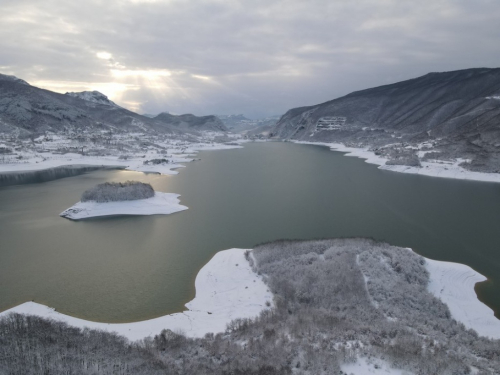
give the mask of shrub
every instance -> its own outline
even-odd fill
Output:
[[[150,184],[134,181],[127,181],[123,183],[117,182],[109,182],[102,184],[100,184],[92,188],[85,191],[82,195],[81,200],[82,202],[91,201],[102,202],[121,201],[145,199],[153,197],[155,193],[154,190]]]
[[[169,162],[169,160],[164,158],[160,159],[155,159],[147,160],[142,163],[145,165],[153,165],[168,164]]]

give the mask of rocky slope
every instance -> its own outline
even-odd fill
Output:
[[[282,117],[273,130],[272,135],[278,138],[317,142],[336,142],[355,147],[370,147],[376,153],[387,157],[395,164],[418,165],[419,161],[431,158],[445,160],[461,158],[467,160],[462,164],[468,169],[485,172],[500,172],[500,69],[479,68],[440,73],[430,73],[421,77],[397,83],[355,92],[340,98],[317,105],[291,109]]]
[[[177,133],[183,133],[195,130],[224,131],[224,126],[213,116],[198,117],[191,115],[176,116],[172,115],[167,119],[159,118],[149,118],[130,111],[115,104],[104,95],[96,91],[88,92],[60,94],[32,86],[15,77],[0,74],[0,133],[5,133],[17,136],[26,136],[42,134],[48,131],[55,133],[104,130],[110,130],[114,132]],[[179,124],[188,124],[188,126],[179,126]]]

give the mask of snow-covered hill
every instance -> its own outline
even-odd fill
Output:
[[[109,100],[107,96],[103,94],[98,91],[84,91],[82,92],[67,92],[66,95],[99,104],[108,105],[112,106],[119,107],[117,104],[110,100]]]
[[[459,159],[469,160],[463,164],[468,169],[480,172],[500,172],[500,101],[494,99],[500,96],[500,69],[478,68],[428,74],[414,79],[359,91],[318,105],[291,109],[283,116],[272,131],[273,135],[282,139],[343,144],[350,147],[367,147],[378,155],[383,155],[394,165],[419,166],[419,161],[434,159],[447,162]]]

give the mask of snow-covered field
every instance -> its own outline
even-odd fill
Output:
[[[479,301],[475,292],[474,287],[477,282],[485,281],[486,277],[478,273],[468,266],[462,264],[426,259],[426,267],[430,274],[430,282],[428,286],[429,291],[449,306],[452,317],[456,320],[462,323],[468,328],[474,329],[480,335],[496,339],[500,339],[500,321],[494,316],[494,312],[487,306]]]
[[[392,368],[388,363],[380,359],[376,358],[370,358],[360,357],[353,363],[344,364],[340,367],[345,374],[364,375],[373,375],[371,374],[380,375],[411,375],[412,373],[404,370]]]
[[[186,304],[187,311],[139,322],[119,324],[111,324],[94,322],[76,318],[62,314],[49,307],[33,302],[27,302],[13,308],[0,313],[0,318],[12,312],[24,314],[29,314],[64,322],[80,328],[85,327],[119,333],[131,340],[137,340],[158,334],[164,329],[169,329],[173,331],[181,331],[189,337],[201,337],[210,332],[223,332],[230,321],[237,318],[254,318],[263,310],[271,306],[273,297],[259,275],[254,272],[245,257],[245,249],[230,249],[217,253],[199,272],[195,280],[196,296],[193,300]]]
[[[489,182],[500,182],[500,174],[496,173],[486,173],[469,171],[458,165],[464,160],[456,160],[452,162],[421,162],[422,167],[413,167],[401,165],[385,165],[388,159],[377,155],[373,152],[368,150],[368,148],[358,148],[348,147],[342,144],[334,143],[309,142],[301,141],[293,141],[294,143],[327,146],[333,151],[347,152],[346,156],[358,157],[364,159],[368,163],[378,165],[380,169],[403,173],[417,174],[426,176],[470,180]]]
[[[74,220],[78,220],[95,217],[119,215],[145,215],[170,214],[188,209],[188,207],[179,204],[178,194],[169,193],[155,192],[155,196],[147,199],[99,203],[93,201],[79,202],[61,213],[60,216]]]

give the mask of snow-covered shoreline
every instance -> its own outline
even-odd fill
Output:
[[[145,215],[170,214],[188,209],[188,207],[179,204],[178,194],[169,193],[155,192],[155,196],[150,198],[137,200],[97,203],[93,201],[79,202],[62,212],[60,216],[73,220],[78,220],[96,217],[120,215]]]
[[[273,296],[260,276],[255,273],[245,257],[245,249],[230,249],[217,253],[199,272],[195,280],[196,297],[186,305],[186,311],[144,321],[119,324],[93,322],[62,314],[49,307],[33,302],[27,302],[0,313],[0,318],[10,313],[29,314],[64,322],[72,326],[83,328],[99,329],[120,334],[131,340],[139,340],[159,333],[164,329],[179,330],[190,337],[201,337],[210,332],[223,332],[230,321],[237,318],[254,318],[264,309],[272,305]],[[500,320],[496,319],[491,309],[478,300],[474,290],[475,283],[486,280],[486,278],[466,265],[424,258],[431,278],[427,290],[447,304],[454,319],[477,331],[479,335],[500,340]]]
[[[144,165],[145,160],[158,158],[161,156],[154,152],[147,152],[140,156],[133,156],[127,159],[121,159],[116,156],[90,156],[73,153],[67,153],[63,155],[49,154],[44,154],[44,159],[36,158],[25,158],[23,162],[9,163],[0,163],[0,174],[5,173],[22,173],[47,170],[54,168],[69,166],[80,167],[107,167],[122,168],[127,170],[148,173],[156,173],[164,175],[174,175],[178,174],[177,169],[186,167],[182,163],[192,162],[194,160],[191,156],[200,151],[237,149],[244,147],[235,143],[234,145],[218,144],[194,144],[184,150],[179,154],[174,154],[169,157],[169,163],[152,165]]]
[[[33,302],[27,302],[0,313],[0,318],[10,313],[28,314],[63,322],[75,327],[84,328],[98,329],[117,333],[126,337],[130,340],[138,340],[158,334],[164,329],[169,329],[173,331],[182,331],[187,337],[201,337],[210,332],[216,333],[225,331],[227,323],[237,318],[254,318],[264,309],[272,305],[273,297],[259,275],[254,272],[245,257],[245,249],[230,249],[217,253],[199,272],[195,280],[196,296],[193,300],[186,304],[187,311],[138,322],[113,324],[94,322],[81,319],[62,314],[49,307]]]
[[[293,143],[323,146],[329,147],[333,151],[345,152],[347,156],[357,157],[365,160],[366,163],[378,165],[379,169],[402,173],[416,174],[425,176],[477,181],[488,182],[495,182],[500,183],[500,174],[496,173],[488,173],[469,171],[458,165],[463,161],[459,160],[448,163],[428,162],[421,162],[422,167],[413,167],[401,165],[385,165],[388,159],[377,155],[373,152],[368,150],[368,148],[358,148],[348,147],[342,144],[338,143],[310,142],[304,141],[292,141]]]
[[[476,283],[487,280],[487,278],[466,265],[450,262],[438,261],[426,258],[426,267],[430,274],[430,280],[427,290],[442,301],[449,307],[452,317],[456,320],[464,324],[467,328],[475,329],[479,335],[489,337],[495,339],[500,339],[500,320],[495,317],[493,310],[484,304],[478,299],[474,289]]]

